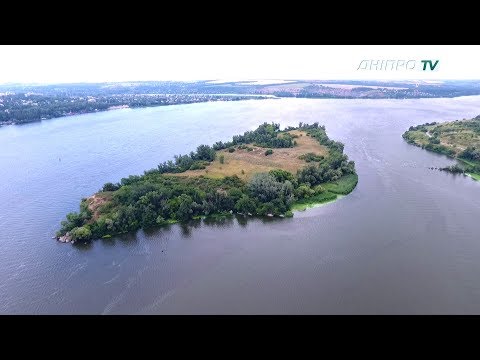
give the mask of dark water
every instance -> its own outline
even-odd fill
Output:
[[[411,124],[467,118],[480,114],[480,96],[451,99],[392,100],[325,100],[291,99],[197,104],[133,110],[129,109],[57,119],[21,126],[0,128],[0,313],[85,313],[104,314],[127,313],[336,313],[480,313],[480,183],[470,179],[427,169],[452,164],[451,160],[406,144],[400,136]],[[176,154],[188,152],[201,143],[212,143],[253,128],[263,121],[274,121],[286,125],[318,121],[326,125],[330,136],[345,143],[345,151],[356,163],[360,180],[355,192],[337,202],[278,221],[232,219],[223,223],[179,226],[99,241],[83,246],[60,244],[51,238],[66,213],[77,209],[80,199],[96,191],[107,181],[116,181],[130,174],[139,174]]]

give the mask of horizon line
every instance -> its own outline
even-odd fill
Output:
[[[337,79],[333,79],[311,78],[307,79],[295,78],[261,78],[239,79],[224,79],[218,78],[216,79],[207,79],[185,80],[128,80],[106,81],[82,81],[60,82],[6,82],[4,83],[0,82],[0,86],[17,85],[32,85],[36,86],[47,85],[59,85],[92,84],[111,84],[134,83],[161,82],[177,82],[181,83],[210,82],[217,81],[217,84],[228,83],[239,83],[261,81],[292,81],[290,82],[303,81],[307,82],[310,81],[361,81],[368,82],[366,81],[385,82],[430,82],[453,81],[480,81],[480,79],[467,79],[459,78],[437,79],[420,79],[416,78],[408,79],[357,79],[353,78]],[[270,84],[262,84],[265,85],[272,85]]]

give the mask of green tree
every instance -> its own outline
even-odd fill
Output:
[[[263,202],[268,202],[280,196],[281,197],[282,183],[276,181],[274,177],[267,173],[258,173],[254,174],[248,184],[248,189],[252,196],[258,199]]]
[[[92,235],[91,231],[88,227],[84,226],[79,227],[75,228],[70,232],[70,233],[73,240],[77,241],[78,240],[88,240],[90,239]]]
[[[214,149],[211,147],[207,145],[201,145],[197,147],[197,152],[195,156],[195,160],[202,160],[211,161],[215,160],[216,153]]]
[[[266,202],[268,203],[264,203],[257,207],[256,211],[258,215],[263,216],[265,216],[269,214],[274,214],[275,212],[275,206],[270,202]]]
[[[114,191],[118,190],[119,186],[119,184],[114,184],[110,182],[107,183],[103,185],[102,191]]]
[[[178,220],[185,221],[191,218],[192,217],[193,209],[193,199],[189,196],[185,194],[183,194],[177,197],[178,201],[178,208],[176,212],[176,217]]]
[[[269,174],[273,176],[274,177],[276,181],[281,182],[288,180],[291,182],[295,181],[294,180],[294,175],[291,173],[285,170],[281,169],[274,169],[269,171]]]
[[[168,224],[168,221],[163,218],[162,216],[158,216],[156,220],[156,224],[160,226],[163,226]]]
[[[301,199],[306,198],[308,198],[314,195],[315,194],[315,190],[311,189],[310,187],[305,184],[301,184],[295,191],[295,194],[297,198]]]
[[[245,214],[250,213],[254,213],[255,211],[255,203],[251,198],[246,195],[244,195],[236,202],[235,207],[235,209],[237,212]]]
[[[242,197],[243,193],[241,189],[237,188],[231,188],[228,192],[228,196],[232,198],[233,201],[236,202]]]

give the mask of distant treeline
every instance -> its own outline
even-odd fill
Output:
[[[475,81],[447,81],[436,84],[405,82],[345,81],[293,81],[283,85],[254,84],[246,82],[235,82],[217,83],[206,81],[187,82],[169,81],[146,81],[139,82],[104,83],[90,84],[85,83],[40,85],[12,84],[0,84],[0,124],[17,124],[76,114],[104,111],[113,106],[125,105],[133,108],[140,107],[168,105],[221,100],[228,101],[251,99],[261,99],[263,95],[282,97],[349,99],[360,98],[420,98],[480,95],[480,83]],[[353,84],[359,87],[338,87],[338,84]],[[250,95],[261,95],[254,98]]]
[[[246,95],[242,96],[198,94],[194,95],[183,94],[181,95],[169,95],[129,94],[105,96],[88,96],[84,97],[59,95],[48,95],[26,94],[21,93],[0,96],[0,124],[19,124],[76,114],[88,113],[108,110],[113,107],[126,106],[132,108],[170,105],[212,101],[232,101],[250,99],[262,99],[262,97],[253,97]]]

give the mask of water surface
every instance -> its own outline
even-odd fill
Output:
[[[84,314],[149,313],[254,313],[346,314],[419,313],[480,313],[480,183],[465,177],[427,169],[453,164],[452,160],[406,144],[400,135],[410,126],[421,123],[469,118],[480,114],[480,96],[449,99],[370,100],[296,99],[205,103],[141,109],[127,109],[49,120],[38,123],[0,128],[0,312],[13,314],[76,313]],[[290,220],[233,220],[211,224],[198,223],[127,235],[86,245],[61,244],[51,239],[66,213],[77,210],[80,200],[96,191],[107,181],[115,182],[130,174],[139,174],[176,154],[189,152],[202,143],[210,144],[254,128],[265,120],[279,122],[284,126],[317,121],[326,125],[329,136],[346,144],[345,151],[356,163],[360,183],[352,194],[334,203],[297,214]]]

